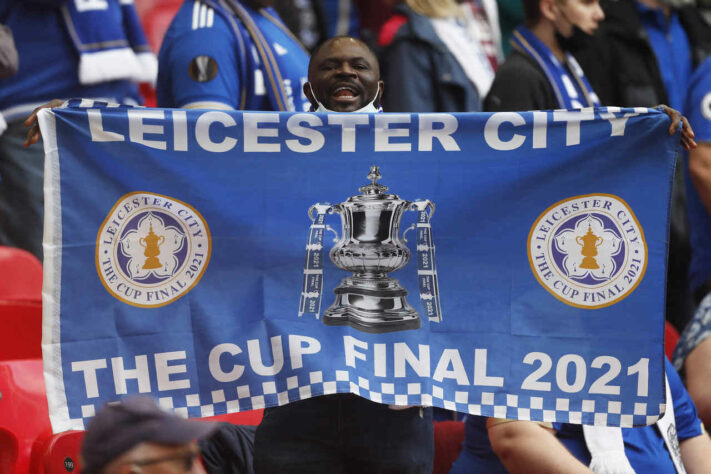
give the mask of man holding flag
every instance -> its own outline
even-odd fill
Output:
[[[255,472],[260,473],[280,472],[299,473],[423,473],[431,473],[433,458],[433,423],[431,407],[397,407],[376,403],[352,394],[336,394],[316,397],[276,407],[266,408],[264,418],[257,430],[255,441]],[[380,102],[384,89],[377,58],[364,42],[352,37],[337,37],[326,41],[315,50],[309,64],[309,81],[302,87],[315,112],[354,112],[371,113],[380,111]]]

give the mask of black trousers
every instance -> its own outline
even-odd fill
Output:
[[[387,473],[428,474],[432,472],[434,450],[432,409],[416,407],[400,410],[390,409],[387,405],[379,404],[351,394],[338,394],[312,398],[265,410],[263,419],[256,432],[254,468],[257,474],[272,473],[305,473],[314,474],[365,473],[372,474]]]

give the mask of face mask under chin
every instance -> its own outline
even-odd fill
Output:
[[[378,97],[379,93],[379,83],[376,92],[372,100],[368,104],[361,108],[350,112],[355,113],[375,113],[379,112],[379,107],[375,107],[375,102]],[[312,95],[318,106],[314,111],[317,112],[338,113],[337,112],[326,108],[316,97],[310,84],[309,85]]]
[[[565,37],[556,30],[555,35],[556,39],[563,50],[571,52],[576,52],[584,49],[592,43],[594,36],[586,33],[576,25],[572,25],[572,33],[569,37]]]

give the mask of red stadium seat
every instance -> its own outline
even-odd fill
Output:
[[[41,303],[42,279],[42,265],[36,257],[27,251],[17,248],[0,246],[0,281],[0,300],[4,301],[23,302]]]
[[[164,36],[172,20],[182,4],[182,0],[163,0],[161,1],[155,1],[152,7],[148,9],[142,9],[140,14],[142,23],[147,39],[152,51],[158,53]]]
[[[461,450],[465,435],[465,425],[463,421],[434,421],[434,451],[433,474],[445,474],[449,472],[453,464],[458,457]]]
[[[7,474],[26,474],[29,470],[31,453],[33,444],[39,435],[50,430],[50,425],[44,380],[42,370],[42,360],[22,360],[0,361],[0,441],[0,473]]]
[[[22,302],[10,302],[0,300],[0,326],[2,330],[0,334],[0,360],[25,359],[41,359],[42,307],[40,303]]]
[[[249,425],[254,426],[259,425],[263,416],[263,412],[262,408],[257,410],[254,410],[214,416],[202,418],[202,420],[213,422],[226,422],[238,425]]]
[[[665,321],[665,337],[664,335],[665,352],[666,356],[671,360],[672,360],[673,353],[676,346],[680,337],[679,333],[673,325],[668,322],[670,321]]]
[[[41,302],[42,280],[42,265],[35,256],[24,250],[17,248],[0,246],[0,311],[0,360],[41,358],[41,341],[42,309]]]
[[[79,456],[80,448],[85,432],[83,431],[68,431],[52,435],[51,430],[44,433],[38,438],[34,444],[32,453],[30,474],[65,474],[69,472],[76,474],[80,473],[79,464]]]
[[[139,8],[137,3],[137,7],[146,36],[148,42],[153,52],[158,53],[164,36],[172,20],[182,4],[182,0],[149,0]],[[144,105],[150,107],[157,107],[156,90],[151,84],[140,84],[140,93],[144,100]]]

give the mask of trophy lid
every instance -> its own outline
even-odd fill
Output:
[[[382,177],[378,165],[372,165],[367,178],[371,180],[371,183],[358,188],[362,194],[357,196],[353,196],[348,200],[388,200],[399,199],[398,196],[390,194],[386,194],[389,188],[376,182]]]

